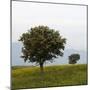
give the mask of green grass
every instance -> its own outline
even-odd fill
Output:
[[[54,66],[50,66],[44,67],[44,71],[43,75],[40,71],[39,67],[33,67],[25,66],[27,67],[23,66],[25,67],[21,66],[23,67],[12,67],[12,89],[28,88],[32,88],[45,87],[49,87],[54,86],[52,87],[61,86],[76,85],[86,85],[87,83],[87,65],[85,64],[79,64],[75,65],[66,65]]]

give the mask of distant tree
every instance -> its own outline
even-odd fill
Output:
[[[78,63],[76,62],[80,59],[80,55],[78,54],[71,54],[69,57],[69,64],[73,64]]]
[[[31,62],[35,62],[39,64],[40,66],[41,72],[43,72],[43,66],[44,62],[49,61],[53,61],[53,58],[56,58],[58,56],[63,56],[63,51],[65,47],[66,39],[61,36],[58,31],[53,30],[55,29],[50,29],[49,27],[45,26],[40,26],[32,28],[25,33],[23,33],[19,40],[20,41],[23,43],[22,51],[23,55],[20,57],[24,58],[24,60],[25,62],[29,60]]]

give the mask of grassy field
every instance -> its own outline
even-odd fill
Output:
[[[50,66],[44,67],[44,71],[43,75],[40,71],[39,67],[31,67],[27,66],[25,67],[26,66],[22,67],[24,66],[20,67],[12,67],[12,89],[16,90],[14,89],[27,88],[37,88],[42,87],[61,86],[76,85],[86,85],[87,83],[87,65],[85,64],[79,64],[75,65],[66,65],[54,66]]]

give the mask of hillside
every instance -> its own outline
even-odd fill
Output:
[[[40,71],[39,67],[35,67],[23,66],[18,66],[12,67],[12,87],[13,89],[26,88],[32,88],[47,87],[61,86],[76,85],[86,85],[87,83],[87,65],[85,64],[78,64],[76,65],[64,65],[50,66],[44,67],[44,71],[43,75]]]

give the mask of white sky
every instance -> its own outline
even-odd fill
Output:
[[[13,42],[17,42],[22,33],[26,32],[26,31],[32,27],[40,25],[45,25],[49,26],[49,27],[54,29],[59,30],[59,31],[63,37],[65,37],[67,40],[66,48],[74,49],[79,50],[86,50],[86,39],[87,35],[86,37],[87,29],[87,23],[86,19],[87,17],[86,13],[87,9],[86,6],[67,5],[57,4],[59,5],[55,4],[50,4],[38,3],[22,2],[14,2],[13,0],[12,5],[12,40]]]

